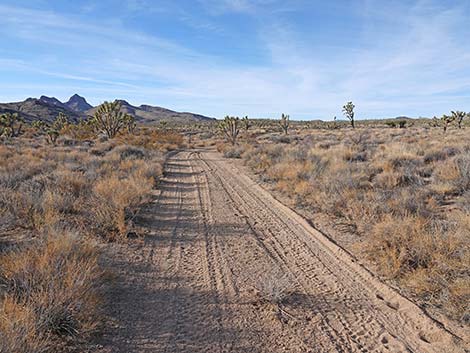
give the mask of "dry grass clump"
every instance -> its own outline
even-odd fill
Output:
[[[136,134],[124,134],[118,137],[118,141],[124,144],[142,147],[151,150],[165,151],[169,151],[181,148],[184,144],[183,136],[176,132],[169,130],[163,130],[147,129],[143,128]]]
[[[256,279],[253,280],[253,286],[260,300],[268,303],[280,305],[287,297],[295,291],[296,285],[291,276],[277,268],[273,268],[258,275]]]
[[[466,131],[457,131],[444,137],[439,130],[416,129],[352,131],[348,130],[320,131],[305,135],[297,141],[254,144],[243,153],[246,163],[258,173],[264,181],[272,183],[278,190],[291,198],[297,206],[315,212],[323,213],[334,220],[349,224],[349,229],[354,229],[367,257],[375,263],[380,272],[410,290],[427,303],[443,309],[449,316],[465,322],[470,320],[469,309],[466,304],[470,300],[468,227],[470,214],[470,153],[466,143]]]
[[[0,305],[0,352],[57,352],[65,341],[75,338],[84,337],[94,331],[100,323],[99,303],[104,281],[104,275],[98,264],[98,255],[95,247],[89,242],[84,241],[74,234],[63,232],[55,232],[41,239],[2,254],[0,258],[0,281],[4,291]]]
[[[137,172],[124,179],[119,179],[116,175],[112,175],[107,178],[97,181],[93,188],[93,195],[90,201],[91,215],[93,222],[93,226],[97,233],[105,237],[109,237],[124,236],[127,232],[128,225],[127,220],[132,219],[136,209],[145,199],[152,189],[154,182],[153,178],[146,178],[139,173],[141,172]]]

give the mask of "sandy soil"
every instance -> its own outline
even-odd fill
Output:
[[[228,160],[211,151],[199,150],[181,152],[171,156],[166,165],[166,174],[155,201],[143,209],[136,223],[144,226],[148,233],[145,238],[122,245],[114,245],[108,255],[118,278],[108,309],[112,320],[98,345],[92,350],[100,352],[335,352],[464,352],[464,342],[430,318],[418,307],[375,278],[344,251],[315,230],[302,218],[276,200]],[[262,300],[267,287],[273,292],[288,289],[280,304]]]

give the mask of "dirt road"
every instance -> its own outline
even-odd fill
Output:
[[[103,336],[100,352],[400,352],[464,352],[461,341],[429,318],[417,307],[381,283],[354,261],[350,256],[308,225],[306,221],[281,204],[229,162],[213,151],[181,151],[169,159],[158,197],[141,212],[138,222],[151,232],[145,239],[132,245],[117,246],[112,254],[113,266],[118,273],[118,283],[109,308],[115,321]],[[263,300],[266,294],[283,292],[279,303]]]

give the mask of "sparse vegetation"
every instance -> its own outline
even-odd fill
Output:
[[[214,146],[228,158],[243,158],[246,164],[259,174],[261,180],[273,187],[309,218],[327,220],[321,224],[339,243],[370,263],[377,272],[400,287],[430,310],[435,310],[463,323],[469,323],[470,314],[466,305],[470,297],[468,273],[470,262],[467,240],[470,229],[470,156],[463,123],[459,130],[457,117],[447,125],[448,135],[429,127],[429,121],[410,123],[405,119],[377,122],[356,121],[355,129],[346,129],[348,121],[334,123],[289,121],[289,117],[283,114],[288,129],[279,131],[279,120],[249,121],[250,133],[240,134],[247,120],[228,116],[218,127],[227,143],[221,143],[215,123],[175,127],[166,123],[155,128],[136,126],[134,121],[124,119],[114,138],[97,136],[96,120],[69,123],[62,116],[51,124],[35,122],[15,139],[8,138],[0,148],[0,248],[5,238],[0,260],[0,352],[59,352],[65,347],[91,335],[102,325],[101,302],[106,299],[102,290],[107,286],[105,271],[100,266],[98,244],[129,241],[137,211],[145,204],[163,172],[162,168],[166,152],[184,147],[183,134],[192,139],[191,146]],[[260,273],[253,283],[259,306],[275,312],[283,323],[293,319],[288,312],[296,287],[294,279],[282,271]],[[56,138],[46,145],[45,137],[51,129],[58,132]],[[403,120],[407,129],[387,129],[386,126],[401,128]]]
[[[353,131],[337,130],[306,133],[286,146],[279,145],[276,141],[246,146],[243,156],[247,164],[259,174],[263,181],[270,183],[309,217],[318,214],[326,215],[330,224],[343,224],[342,230],[331,229],[332,234],[342,233],[346,224],[348,233],[357,234],[356,243],[347,245],[359,256],[369,258],[376,266],[378,272],[397,283],[428,305],[436,309],[441,307],[447,315],[463,322],[469,322],[470,316],[466,304],[470,297],[470,285],[467,271],[470,266],[470,254],[467,247],[470,218],[468,203],[470,165],[470,156],[466,147],[465,132],[459,130],[445,138],[435,130],[428,130],[421,128],[401,130],[357,130]]]
[[[172,132],[139,129],[131,135],[120,134],[119,138],[101,143],[96,140],[71,140],[70,133],[79,125],[90,134],[89,124],[68,124],[62,115],[50,126],[36,122],[23,136],[0,146],[0,251],[0,352],[60,352],[65,347],[89,336],[101,325],[103,317],[100,312],[106,276],[98,261],[99,253],[95,244],[105,241],[126,241],[137,209],[149,199],[149,194],[161,175],[166,151],[182,146],[182,137]],[[54,138],[49,145],[36,136],[47,133],[51,128],[60,133],[61,139]]]

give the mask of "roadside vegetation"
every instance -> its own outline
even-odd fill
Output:
[[[289,135],[273,123],[251,130],[251,134],[242,136],[236,145],[220,143],[217,148],[228,158],[242,158],[267,186],[273,188],[303,214],[359,258],[366,259],[376,272],[393,282],[431,312],[444,315],[462,323],[470,323],[470,255],[469,246],[470,222],[470,150],[468,146],[468,132],[459,118],[464,114],[453,112],[450,121],[448,117],[433,121],[412,121],[404,120],[369,122],[354,121],[353,103],[349,102],[344,109],[352,128],[345,122],[321,123],[291,123]]]
[[[60,116],[51,124],[36,122],[28,125],[13,115],[1,117],[3,122],[0,150],[0,352],[58,352],[89,337],[101,326],[104,319],[101,309],[108,277],[101,265],[99,248],[106,242],[125,242],[133,228],[133,220],[140,206],[150,199],[151,191],[159,181],[167,152],[183,145],[182,136],[169,130],[164,131],[153,128],[135,127],[132,120],[118,112],[114,106],[101,109],[108,115],[100,121],[84,121],[77,124],[68,123],[66,116]],[[112,122],[117,117],[121,122]]]

